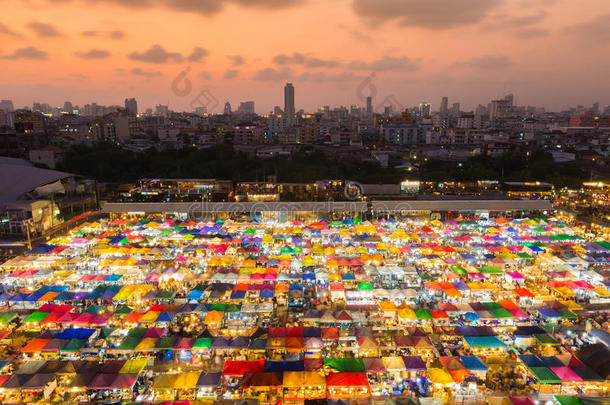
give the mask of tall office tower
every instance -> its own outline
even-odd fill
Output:
[[[451,115],[456,117],[459,116],[460,110],[460,104],[458,101],[457,103],[453,103],[453,105],[451,111]]]
[[[371,98],[370,96],[366,98],[366,111],[368,115],[372,115],[373,113],[372,100],[372,96]]]
[[[155,114],[158,116],[166,117],[166,119],[169,115],[169,110],[168,105],[162,105],[158,104],[160,105],[156,105],[155,110]]]
[[[514,105],[514,96],[511,92],[510,94],[505,95],[504,99],[508,102],[510,108],[511,107]]]
[[[599,114],[600,110],[600,104],[599,102],[595,102],[592,107],[592,111],[597,114]]]
[[[7,100],[1,100],[0,103],[0,110],[2,110],[6,112],[13,112],[14,110],[14,106],[12,100],[5,99]]]
[[[448,114],[448,97],[444,96],[446,97],[442,97],[442,99],[440,107],[440,111],[441,117],[446,117]]]
[[[72,103],[69,101],[64,102],[63,111],[68,113],[72,113],[74,109]]]
[[[430,103],[425,102],[421,102],[419,106],[419,113],[420,117],[429,117],[431,112],[431,107]]]
[[[238,113],[243,114],[255,114],[255,102],[253,101],[248,101],[244,102],[241,102],[238,108]]]
[[[125,101],[125,108],[129,114],[133,115],[137,115],[138,113],[138,109],[137,102],[135,98],[126,98]]]
[[[285,104],[284,112],[286,116],[291,118],[294,117],[295,111],[295,101],[294,88],[292,83],[287,83],[284,88],[284,92]]]

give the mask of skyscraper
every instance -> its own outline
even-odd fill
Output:
[[[285,103],[284,114],[288,117],[294,117],[295,111],[295,99],[294,88],[291,82],[285,85],[284,92]]]
[[[504,99],[508,102],[510,108],[511,107],[514,105],[514,96],[511,92],[510,94],[505,95]]]
[[[444,96],[446,97],[442,97],[442,99],[440,107],[440,113],[442,117],[446,117],[448,114],[448,97]]]
[[[72,113],[74,109],[72,103],[70,101],[66,101],[64,104],[63,111],[67,113]]]
[[[10,100],[6,99],[8,100],[1,100],[0,103],[0,110],[2,110],[6,112],[13,112],[14,110],[14,106],[12,100]]]
[[[452,107],[451,114],[455,117],[459,116],[460,110],[460,103],[458,102],[454,103],[453,103]]]
[[[370,96],[366,98],[366,111],[368,115],[372,115],[373,113],[372,100],[372,96],[371,98]]]
[[[243,114],[255,114],[255,105],[254,101],[248,101],[244,102],[241,102],[238,108],[238,113]]]
[[[426,102],[422,102],[419,106],[419,113],[420,117],[429,117],[431,112],[431,106],[430,104]]]
[[[137,115],[138,113],[138,109],[137,102],[135,98],[126,98],[125,101],[125,108],[129,114],[133,115]]]

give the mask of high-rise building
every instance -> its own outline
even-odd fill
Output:
[[[504,99],[496,100],[492,100],[489,110],[490,121],[494,121],[506,115],[510,109],[510,100]]]
[[[255,114],[255,105],[254,101],[247,101],[245,102],[241,102],[238,108],[238,113],[251,115]]]
[[[0,101],[0,110],[2,110],[6,112],[13,112],[14,110],[14,106],[12,100],[5,99]]]
[[[513,107],[514,103],[514,96],[511,92],[510,94],[505,95],[504,100],[506,100],[508,103],[509,107]]]
[[[448,114],[448,97],[444,96],[446,97],[442,97],[440,108],[440,111],[441,117],[446,117]]]
[[[597,114],[599,114],[600,110],[600,104],[599,102],[595,102],[592,107],[592,111]]]
[[[138,109],[137,102],[135,98],[126,98],[125,101],[125,108],[129,114],[133,115],[137,115],[138,113]]]
[[[451,115],[455,117],[459,116],[460,112],[460,103],[458,102],[454,103],[453,103],[451,111]]]
[[[372,96],[371,98],[370,96],[366,98],[366,111],[368,115],[372,115],[373,113],[372,100]]]
[[[283,113],[283,111],[282,111],[280,106],[274,106],[273,115],[277,115],[275,116],[282,115]]]
[[[431,110],[431,106],[430,103],[424,102],[423,102],[419,104],[419,113],[420,117],[430,117]]]
[[[169,115],[169,110],[168,105],[162,105],[158,104],[160,105],[156,105],[155,110],[155,114],[159,116],[166,117],[170,116]]]
[[[224,114],[231,114],[232,112],[232,110],[230,102],[227,101],[224,106]]]
[[[70,101],[66,101],[64,104],[63,109],[64,112],[68,113],[72,113],[74,109],[72,103]]]
[[[295,111],[295,97],[294,88],[292,83],[287,83],[284,88],[284,105],[285,103],[284,112],[286,116],[291,118],[294,117]]]

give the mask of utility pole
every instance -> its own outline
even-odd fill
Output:
[[[26,228],[27,242],[28,250],[31,250],[32,248],[30,234],[30,228],[29,223],[30,225],[30,221],[28,218],[25,222]]]

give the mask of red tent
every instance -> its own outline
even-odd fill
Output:
[[[363,372],[340,372],[338,373],[333,373],[329,374],[326,378],[326,386],[369,386],[367,374]]]
[[[224,366],[223,371],[223,375],[236,376],[242,376],[246,373],[262,373],[264,370],[264,360],[244,361],[240,361],[226,360]]]

